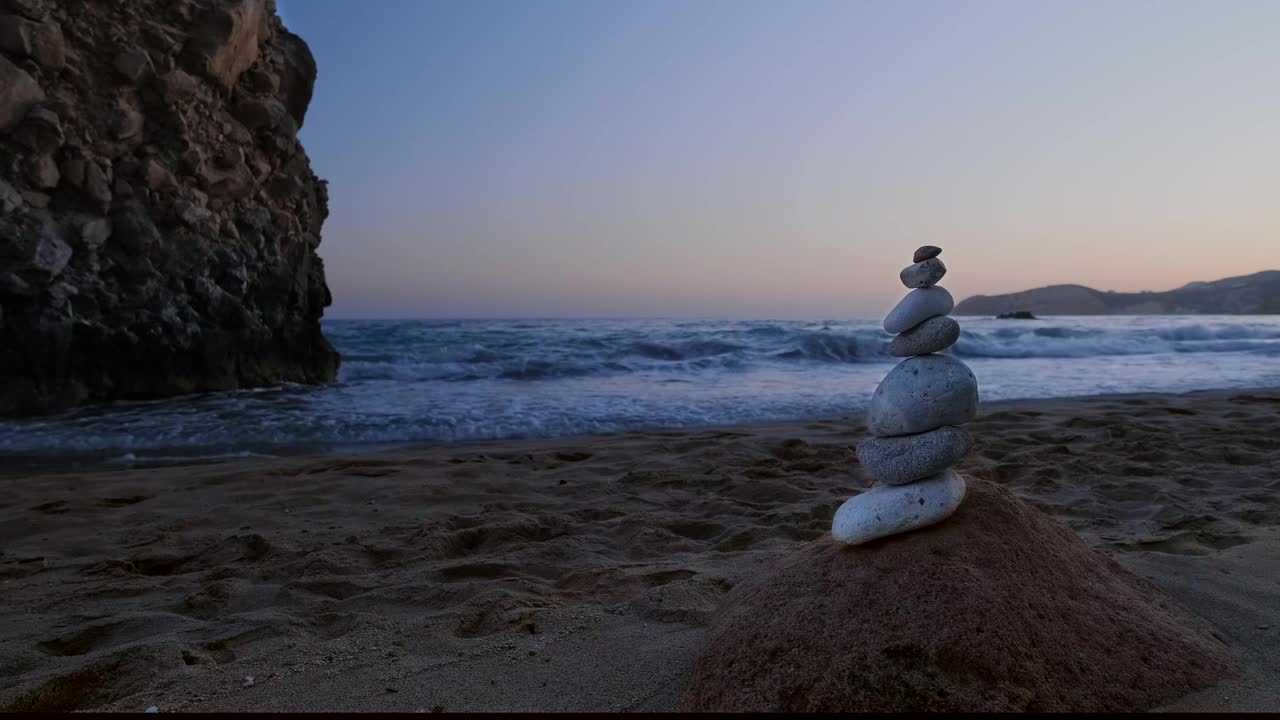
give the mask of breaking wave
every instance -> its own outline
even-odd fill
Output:
[[[308,449],[588,434],[635,430],[858,416],[891,363],[890,338],[875,321],[524,320],[520,321],[330,321],[324,332],[344,356],[337,383],[321,387],[293,385],[83,408],[60,416],[0,421],[0,473],[38,462],[99,462],[116,466],[223,460]],[[1066,317],[1032,321],[959,318],[963,334],[949,352],[963,358],[978,376],[983,400],[1125,392],[1172,392],[1219,387],[1280,387],[1280,317]]]

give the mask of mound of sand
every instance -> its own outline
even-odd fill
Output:
[[[1155,589],[1085,543],[1074,532],[990,482],[970,479],[969,496],[953,518],[932,528],[851,548],[825,539],[798,547],[766,572],[736,586],[713,622],[685,699],[685,709],[699,711],[1134,711],[1148,709],[1209,685],[1231,673],[1232,663],[1225,647],[1201,622],[1175,608]]]

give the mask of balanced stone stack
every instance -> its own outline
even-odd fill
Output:
[[[882,381],[871,398],[867,425],[872,437],[858,445],[858,459],[878,484],[869,490],[846,501],[833,517],[832,534],[836,539],[852,545],[920,528],[940,521],[954,513],[965,496],[965,480],[949,468],[970,451],[973,438],[960,427],[976,415],[978,399],[976,378],[967,366],[950,355],[937,354],[959,340],[959,323],[946,315],[954,309],[954,298],[938,283],[946,272],[938,247],[924,245],[915,252],[913,264],[902,271],[899,278],[910,291],[884,319],[885,330],[896,335],[890,348],[896,357],[906,357]]]

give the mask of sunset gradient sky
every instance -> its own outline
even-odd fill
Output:
[[[568,0],[280,0],[281,15],[315,52],[320,72],[302,138],[318,174],[330,181],[331,212],[321,248],[335,300],[330,317],[688,316],[837,318],[878,315],[904,292],[896,275],[918,244],[941,244],[950,272],[944,284],[959,298],[1072,281],[1113,290],[1166,289],[1190,282],[1280,267],[1280,2],[1269,0],[920,1]]]

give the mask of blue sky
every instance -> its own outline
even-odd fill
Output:
[[[317,173],[330,181],[331,211],[321,246],[335,300],[332,317],[621,316],[834,317],[876,315],[904,292],[895,276],[918,244],[941,244],[950,272],[945,283],[958,297],[1071,281],[1117,290],[1157,289],[1279,266],[1275,248],[1280,246],[1280,3],[1267,1],[882,2],[606,1],[281,0],[281,16],[314,50],[320,73],[302,137]]]

